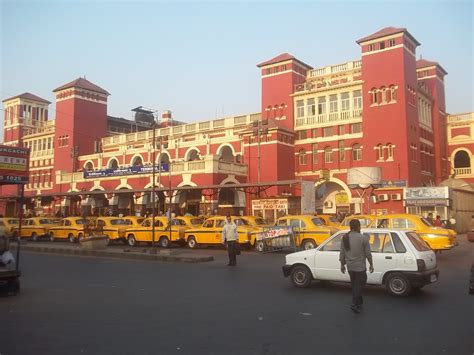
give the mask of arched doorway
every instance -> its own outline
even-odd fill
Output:
[[[117,190],[123,191],[125,190],[129,192],[124,192],[118,193],[114,195],[109,203],[112,214],[115,216],[123,215],[124,216],[133,215],[134,209],[134,193],[130,189],[126,187],[122,187]]]
[[[354,205],[352,202],[352,195],[347,186],[343,186],[343,183],[332,181],[327,181],[316,185],[316,203],[315,205],[316,213],[323,214],[349,214],[354,212]]]
[[[233,162],[235,159],[232,149],[228,146],[226,145],[221,148],[219,155],[219,160],[230,162]]]
[[[195,216],[198,216],[200,213],[200,204],[202,200],[202,189],[187,189],[183,190],[178,190],[175,200],[177,204],[178,211],[174,211],[183,215],[186,213],[190,213]]]
[[[153,213],[153,203],[155,200],[155,215],[161,215],[165,213],[165,194],[161,191],[157,191],[154,200],[152,197],[152,192],[148,192],[144,194],[141,202],[141,215],[144,216],[145,214],[150,215]]]
[[[470,156],[468,152],[464,150],[460,150],[455,154],[454,159],[454,164],[455,174],[458,175],[471,174],[471,160]]]
[[[218,198],[218,210],[220,214],[224,214],[229,212],[234,215],[239,215],[243,213],[245,209],[245,193],[231,186],[235,183],[226,183],[223,187],[219,189]]]

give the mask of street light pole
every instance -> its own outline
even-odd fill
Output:
[[[152,127],[153,131],[152,132],[152,194],[152,229],[152,248],[155,248],[155,199],[156,195],[155,180],[155,161],[156,147],[155,143],[156,139],[156,121],[154,121]]]

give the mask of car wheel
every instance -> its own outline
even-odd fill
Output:
[[[54,234],[51,232],[50,231],[49,238],[50,242],[54,242],[55,240]]]
[[[264,250],[264,242],[260,240],[256,242],[255,247],[256,251],[261,252],[265,251]]]
[[[192,236],[188,238],[187,243],[188,248],[193,249],[195,249],[197,247],[197,243],[195,238],[196,237]]]
[[[302,246],[304,250],[308,250],[313,249],[317,247],[316,243],[312,240],[304,240]]]
[[[299,265],[294,267],[293,266],[291,273],[291,279],[294,285],[299,288],[305,288],[309,286],[312,280],[312,276],[310,271],[307,266]]]
[[[163,236],[159,239],[159,245],[163,248],[168,248],[170,246],[170,242],[168,238],[169,237]]]
[[[399,273],[392,273],[387,277],[386,282],[386,287],[389,292],[393,295],[398,296],[404,296],[408,295],[411,291],[412,287],[409,281],[403,274]]]
[[[127,239],[128,245],[133,247],[136,246],[137,242],[134,235],[132,234],[130,235],[129,235]]]
[[[68,236],[68,239],[70,243],[75,243],[75,239],[73,234],[71,232]]]
[[[77,242],[79,242],[84,236],[84,234],[83,233],[79,233],[77,238],[76,241]]]
[[[37,233],[33,232],[31,236],[32,240],[36,242],[38,241],[38,237]]]

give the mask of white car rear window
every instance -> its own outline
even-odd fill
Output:
[[[413,232],[408,232],[410,233],[407,233],[408,238],[417,251],[427,251],[431,250],[431,249],[426,242],[421,239],[417,234]]]

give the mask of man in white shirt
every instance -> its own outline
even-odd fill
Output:
[[[238,238],[237,225],[233,222],[229,212],[226,216],[226,220],[222,232],[222,243],[227,245],[229,260],[228,266],[236,266],[236,257]]]

